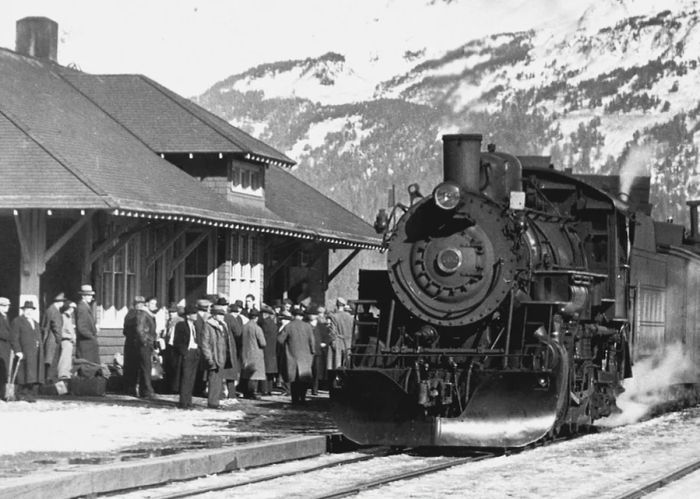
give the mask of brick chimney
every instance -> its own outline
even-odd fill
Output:
[[[16,22],[16,52],[26,55],[42,59],[47,59],[57,63],[58,25],[55,21],[45,17],[26,17]]]

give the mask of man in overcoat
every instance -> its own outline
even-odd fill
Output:
[[[80,299],[77,305],[76,314],[76,357],[87,360],[94,363],[100,363],[99,348],[97,337],[97,328],[91,305],[94,298],[95,293],[91,285],[87,284],[81,286],[79,293]]]
[[[200,352],[195,324],[198,316],[196,306],[192,305],[186,305],[185,310],[186,320],[178,322],[175,326],[173,342],[173,346],[177,359],[175,363],[179,369],[178,382],[179,401],[178,406],[184,409],[188,409],[193,407],[192,400],[192,395],[196,377],[200,361]]]
[[[125,338],[123,357],[123,387],[126,394],[134,396],[138,396],[137,390],[138,378],[139,350],[139,342],[137,337],[136,324],[136,319],[137,311],[145,307],[145,298],[142,296],[135,296],[133,300],[132,307],[128,311],[124,319],[123,330],[123,334]]]
[[[236,399],[236,384],[240,375],[240,362],[237,344],[234,334],[229,325],[231,323],[237,321],[231,321],[230,314],[228,314],[228,305],[224,299],[220,299],[216,306],[216,313],[211,315],[219,324],[225,339],[226,348],[225,346],[226,358],[222,374],[222,382],[226,384],[229,399]]]
[[[43,344],[40,326],[34,318],[35,306],[32,301],[26,301],[21,308],[21,314],[13,320],[11,332],[12,336],[11,343],[14,351],[21,354],[22,359],[16,383],[20,386],[20,398],[30,402],[35,402],[34,396],[38,394],[38,389],[44,378]]]
[[[336,301],[336,311],[328,316],[328,330],[329,340],[327,370],[334,370],[341,366],[346,352],[352,345],[353,325],[354,321],[352,315],[346,311],[347,302],[343,297],[338,297]]]
[[[0,399],[4,400],[6,396],[5,392],[6,384],[9,380],[12,363],[11,352],[12,352],[11,337],[11,329],[8,316],[7,316],[10,305],[10,300],[5,297],[0,297]]]
[[[215,319],[210,317],[206,321],[203,327],[200,345],[204,365],[207,371],[208,383],[208,407],[214,409],[219,409],[220,398],[223,386],[223,371],[226,361],[226,340],[224,332],[219,322]],[[221,315],[225,315],[225,309],[221,306],[216,305],[211,307],[212,314]]]
[[[63,327],[63,315],[60,310],[66,300],[65,293],[60,293],[53,299],[52,303],[46,310],[42,319],[42,326],[44,353],[45,375],[47,384],[53,382],[58,378],[57,370],[58,360],[60,356],[62,331]]]
[[[312,325],[314,334],[314,344],[315,352],[313,366],[313,374],[312,395],[317,395],[320,382],[326,379],[326,375],[327,371],[326,367],[328,334],[328,330],[324,307],[313,307],[308,311],[309,323]],[[310,320],[315,314],[316,320]]]
[[[180,310],[177,303],[172,302],[168,308],[168,316],[163,341],[165,345],[162,351],[163,359],[163,364],[165,384],[166,391],[170,393],[176,393],[179,385],[179,376],[180,370],[177,364],[180,359],[174,348],[174,333],[176,325],[185,319],[180,315]]]
[[[278,345],[277,341],[278,331],[278,327],[275,318],[275,313],[273,309],[263,304],[261,311],[261,316],[259,323],[265,338],[264,358],[266,378],[266,384],[264,393],[271,396],[273,386],[276,381],[279,372],[278,367],[277,351]]]
[[[142,398],[154,398],[154,392],[151,381],[152,359],[155,344],[157,337],[157,329],[155,315],[158,309],[157,300],[154,296],[146,299],[145,306],[137,308],[135,320],[136,335],[136,339],[138,351],[137,378],[139,387],[139,396]]]
[[[266,380],[265,367],[264,349],[266,345],[265,337],[262,330],[258,324],[259,311],[255,308],[251,308],[248,312],[249,321],[243,326],[241,338],[241,382],[245,397],[253,399],[258,398],[258,385]]]
[[[312,366],[314,354],[314,340],[312,326],[303,320],[304,313],[297,306],[292,313],[294,319],[282,329],[278,338],[278,342],[285,346],[285,354],[286,362],[285,369],[282,374],[285,380],[291,384],[291,395],[293,405],[305,402],[307,389],[312,381]]]

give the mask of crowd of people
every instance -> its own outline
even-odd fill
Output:
[[[220,408],[220,399],[242,397],[255,399],[279,390],[289,394],[293,404],[304,404],[309,389],[316,395],[329,370],[339,368],[352,342],[353,319],[345,299],[337,297],[335,310],[328,314],[323,306],[296,304],[287,299],[257,306],[255,297],[251,294],[230,304],[224,297],[210,296],[188,303],[171,304],[167,309],[167,320],[159,321],[160,307],[156,298],[136,297],[124,320],[123,389],[127,394],[144,398],[154,398],[154,368],[162,365],[162,373],[157,373],[159,391],[179,394],[178,406],[184,409],[193,408],[192,396],[206,396],[208,408]],[[63,292],[57,295],[43,314],[41,324],[36,321],[36,306],[31,300],[23,303],[18,316],[10,324],[7,317],[10,301],[0,296],[0,391],[13,373],[12,365],[18,366],[16,383],[19,398],[33,402],[40,385],[71,379],[77,360],[98,365],[100,361],[97,328],[91,305],[95,293],[90,285],[83,285],[79,292],[80,300],[76,303],[67,300]]]

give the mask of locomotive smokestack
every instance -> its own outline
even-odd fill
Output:
[[[479,191],[480,173],[480,158],[482,134],[451,134],[449,135],[443,135],[443,158],[444,180],[455,182],[463,188],[474,191]]]

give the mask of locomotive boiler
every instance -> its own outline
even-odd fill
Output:
[[[499,151],[492,145],[482,152],[481,135],[461,134],[443,136],[444,178],[430,195],[422,196],[416,185],[410,186],[411,204],[395,206],[391,214],[379,213],[376,226],[383,231],[387,249],[387,270],[362,279],[356,319],[356,340],[341,369],[335,371],[331,395],[334,417],[344,435],[359,443],[408,446],[520,447],[590,423],[613,412],[623,378],[631,376],[630,342],[635,326],[636,295],[630,281],[630,256],[634,246],[649,244],[648,191],[635,199],[635,209],[595,183],[554,169],[537,157],[519,157]]]

